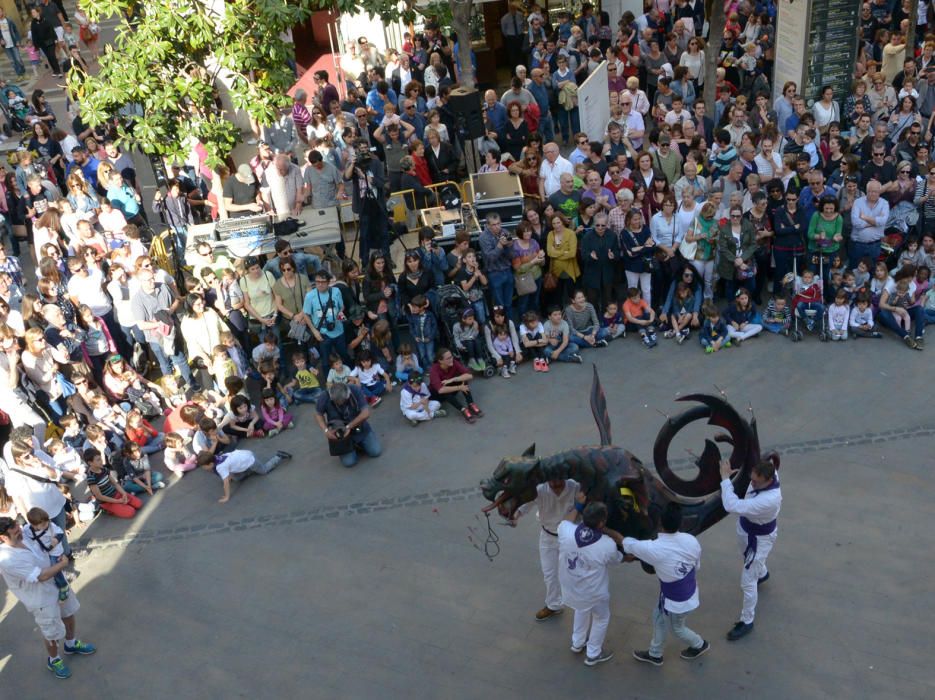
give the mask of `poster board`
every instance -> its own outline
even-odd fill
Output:
[[[610,119],[610,104],[607,71],[607,62],[603,61],[585,81],[578,88],[578,100],[581,131],[587,134],[590,141],[603,141],[606,127]]]
[[[774,67],[773,101],[782,95],[782,86],[789,81],[794,82],[798,88],[802,90],[808,43],[809,13],[811,4],[810,0],[778,0],[777,5],[776,53]]]

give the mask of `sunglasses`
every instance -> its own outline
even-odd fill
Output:
[[[911,171],[909,169],[899,170],[899,174],[910,174]]]

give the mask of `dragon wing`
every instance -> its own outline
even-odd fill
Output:
[[[593,377],[590,398],[590,402],[592,413],[596,422],[600,436],[600,444],[603,446],[608,446],[612,444],[610,419],[608,414],[605,395],[597,371],[596,364],[592,364],[593,370]]]

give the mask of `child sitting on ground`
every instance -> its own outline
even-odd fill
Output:
[[[279,380],[279,375],[277,367],[271,360],[264,360],[259,363],[258,367],[261,383],[261,391],[265,389],[269,389],[274,392],[281,403],[288,405],[289,401],[285,388]]]
[[[226,349],[228,355],[234,364],[236,375],[246,379],[249,371],[249,363],[247,358],[247,354],[232,332],[226,331],[219,334],[219,341]]]
[[[60,418],[59,424],[63,431],[62,440],[66,446],[73,448],[77,451],[81,449],[85,439],[78,416],[74,413],[69,412]],[[76,459],[80,460],[80,453],[76,453]]]
[[[675,288],[669,321],[672,328],[664,334],[666,338],[675,338],[679,345],[689,337],[694,305],[694,291],[692,286],[680,281]]]
[[[191,442],[192,450],[196,453],[203,451],[208,451],[214,454],[230,451],[237,445],[237,438],[219,427],[215,420],[203,416],[198,423],[198,429],[194,432]]]
[[[780,334],[788,331],[791,321],[791,315],[785,298],[780,296],[778,297],[772,297],[767,304],[766,310],[763,316],[763,326],[772,333]]]
[[[179,386],[178,381],[175,375],[169,374],[161,377],[158,382],[162,391],[164,399],[170,408],[177,408],[189,402],[190,397],[188,393]]]
[[[237,394],[230,400],[230,410],[222,427],[227,432],[239,439],[250,438],[261,438],[265,436],[264,432],[259,426],[260,420],[256,410],[251,405],[249,399]]]
[[[717,308],[712,301],[706,300],[702,307],[702,313],[705,319],[700,332],[700,342],[706,353],[718,352],[722,347],[731,347],[726,324],[722,318]]]
[[[276,336],[271,333],[267,333],[263,338],[263,341],[254,347],[252,353],[252,359],[255,366],[258,367],[265,362],[272,363],[277,372],[280,352],[277,342]]]
[[[122,484],[126,491],[136,494],[146,493],[151,496],[158,490],[165,487],[164,478],[160,472],[151,470],[148,456],[142,452],[139,445],[134,442],[129,442],[124,445],[122,452],[123,458],[123,470],[124,476]]]
[[[393,343],[392,332],[389,322],[385,319],[379,319],[374,324],[371,331],[371,350],[377,362],[388,372],[394,365],[395,360],[393,352]]]
[[[474,308],[468,307],[462,313],[461,320],[455,323],[453,329],[453,339],[456,348],[465,360],[465,364],[475,372],[483,372],[487,364],[481,360],[480,327],[476,320]]]
[[[195,456],[190,444],[179,433],[171,432],[166,435],[164,457],[164,463],[167,469],[171,471],[178,477],[182,477],[184,473],[193,469],[196,465]]]
[[[45,444],[45,451],[52,457],[55,470],[60,473],[60,480],[73,481],[81,479],[84,474],[84,465],[76,449],[67,445],[60,439],[50,439]]]
[[[570,328],[568,322],[564,319],[560,308],[554,306],[549,308],[547,320],[542,325],[544,337],[547,343],[545,347],[546,367],[553,361],[579,363],[583,361],[579,352],[579,346],[571,340]]]
[[[263,427],[266,432],[268,437],[272,437],[278,434],[283,430],[295,427],[293,416],[286,412],[275,391],[269,388],[264,388],[261,393],[261,402],[260,411],[263,422]]]
[[[369,405],[373,408],[380,403],[382,394],[393,391],[390,377],[379,363],[374,362],[373,354],[368,351],[364,351],[358,354],[357,365],[350,373],[350,382],[359,385],[366,398]]]
[[[26,515],[27,524],[23,526],[23,540],[34,543],[48,556],[51,565],[58,563],[64,555],[64,549],[61,543],[63,532],[59,526],[51,522],[50,517],[46,511],[38,507],[34,507],[29,509]],[[60,571],[52,578],[59,592],[58,598],[60,602],[67,599],[69,586],[63,572]]]
[[[877,338],[882,338],[882,334],[875,330],[873,314],[869,292],[861,292],[857,295],[854,307],[851,310],[849,320],[849,327],[855,338],[864,338],[868,337]]]
[[[409,373],[414,370],[421,372],[422,370],[419,358],[413,350],[412,345],[404,342],[400,344],[398,353],[396,357],[396,370],[395,374],[398,381],[404,382],[408,381]]]
[[[616,301],[610,301],[606,306],[600,320],[601,327],[606,329],[610,339],[614,339],[620,337],[625,337],[625,321]]]
[[[292,356],[293,367],[292,372],[292,378],[284,388],[291,392],[293,403],[315,403],[322,390],[318,378],[318,370],[313,366],[309,366],[304,351],[296,350]]]
[[[447,415],[445,410],[441,408],[440,402],[431,399],[429,390],[423,379],[423,375],[420,369],[414,369],[409,372],[400,393],[400,408],[404,416],[412,426],[417,426],[420,422],[429,421],[436,417],[443,417]]]
[[[639,289],[635,287],[630,287],[627,292],[627,299],[623,305],[624,316],[626,320],[628,330],[637,330],[647,348],[654,348],[657,344],[657,340],[655,328],[655,312],[645,300],[641,298]]]
[[[158,431],[147,421],[143,417],[141,412],[134,407],[128,412],[126,420],[126,436],[128,440],[139,445],[142,453],[151,454],[162,450],[164,446],[164,435]]]
[[[761,332],[763,327],[758,322],[760,318],[751,300],[749,291],[742,287],[737,291],[735,301],[729,304],[724,314],[724,318],[727,325],[727,332],[732,342],[739,345],[745,340],[753,337]]]
[[[434,357],[435,347],[435,342],[438,332],[437,321],[434,314],[429,308],[429,301],[422,295],[417,295],[409,302],[409,312],[407,316],[410,332],[415,343],[418,356],[421,364],[427,367],[431,365]]]
[[[492,342],[494,349],[503,361],[503,365],[501,369],[501,375],[505,378],[509,378],[516,373],[516,349],[514,348],[508,327],[504,325],[499,325],[494,328],[495,336]]]
[[[125,491],[109,468],[106,468],[100,451],[92,447],[85,450],[83,454],[83,458],[87,466],[87,483],[92,495],[104,511],[121,518],[133,518],[143,504],[138,497]]]
[[[224,390],[229,377],[238,377],[242,378],[238,371],[235,363],[231,357],[227,348],[224,344],[219,344],[213,348],[212,355],[212,360],[209,367],[209,371],[213,377],[219,389]]]
[[[327,376],[327,386],[329,387],[337,383],[342,383],[346,384],[351,375],[351,370],[343,364],[343,359],[337,353],[329,355],[329,361],[330,369]]]
[[[549,372],[548,361],[546,357],[548,342],[545,336],[544,328],[537,313],[532,309],[523,314],[520,330],[520,340],[524,354],[533,360],[534,371]]]
[[[828,335],[831,340],[838,341],[842,341],[847,340],[848,334],[848,327],[850,312],[850,307],[847,301],[847,294],[843,288],[837,291],[834,301],[828,308],[827,315],[828,331]]]

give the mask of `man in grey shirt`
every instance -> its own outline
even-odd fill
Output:
[[[131,310],[137,326],[143,333],[159,364],[163,375],[173,375],[172,364],[177,368],[186,383],[192,384],[192,375],[184,353],[175,350],[176,332],[174,321],[174,314],[180,302],[166,285],[156,283],[153,270],[144,268],[136,275],[140,285],[139,290],[131,297]]]
[[[318,151],[313,150],[308,153],[309,166],[304,171],[304,181],[307,191],[311,193],[311,205],[315,208],[338,207],[338,200],[346,198],[345,193],[345,186],[341,174],[333,164],[324,161],[322,154]]]
[[[265,170],[261,183],[261,192],[267,204],[275,213],[277,220],[281,221],[291,216],[295,217],[300,215],[305,200],[305,187],[302,174],[298,166],[291,162],[288,155],[281,153],[275,156],[272,165]]]

